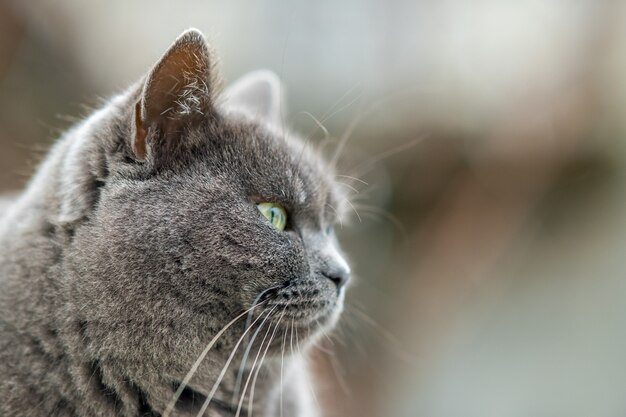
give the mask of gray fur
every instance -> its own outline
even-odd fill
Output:
[[[254,411],[257,416],[278,416],[282,341],[291,339],[290,326],[295,325],[302,351],[314,341],[321,326],[332,327],[341,310],[345,288],[336,284],[350,274],[332,233],[326,233],[342,212],[343,198],[328,165],[300,139],[282,130],[275,120],[279,92],[272,90],[243,110],[248,89],[236,87],[230,97],[220,96],[212,57],[201,33],[191,30],[182,35],[155,67],[178,64],[166,61],[188,44],[207,53],[194,56],[207,75],[202,80],[194,68],[180,68],[180,78],[189,82],[181,89],[153,90],[155,71],[65,134],[54,146],[25,191],[9,203],[0,203],[0,416],[160,416],[201,351],[216,333],[266,291],[267,301],[253,313],[254,318],[276,306],[267,324],[277,326],[276,337],[263,364],[255,392]],[[287,346],[285,362],[284,416],[316,416],[307,388],[306,360]],[[206,396],[245,327],[241,319],[220,338],[189,383],[191,392]],[[232,392],[243,351],[241,346],[206,415],[232,415]],[[290,214],[286,231],[278,231],[255,209],[258,201],[281,202]],[[182,398],[173,415],[195,415],[200,404]],[[168,104],[168,99],[177,106],[160,117],[146,117],[146,107]],[[145,128],[146,154],[138,155],[135,142],[140,128]],[[251,350],[253,357],[261,346],[259,336]],[[251,79],[244,80],[252,88],[260,87]],[[248,362],[244,376],[253,370]]]

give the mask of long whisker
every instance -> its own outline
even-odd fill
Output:
[[[232,325],[245,316],[252,310],[258,306],[256,304],[251,307],[237,316],[222,328],[207,345],[204,350],[203,350],[186,375],[167,406],[163,414],[163,417],[169,417],[182,393],[195,373],[206,356],[224,332],[232,326]],[[264,303],[262,301],[259,305]]]
[[[380,185],[374,185],[372,186],[368,186],[362,190],[360,190],[358,194],[350,198],[350,200],[354,203],[371,200],[371,196],[377,189],[381,189]]]
[[[245,336],[252,327],[252,326],[246,329],[235,345],[220,374],[219,375],[217,380],[213,386],[203,405],[198,413],[195,417],[201,417],[204,413],[208,407],[214,396],[231,362],[234,357],[239,346],[243,340]],[[275,310],[276,306],[275,306],[266,314],[270,315]],[[252,324],[253,325],[262,317],[262,313]]]
[[[269,348],[274,338],[276,332],[279,326],[284,313],[284,309],[282,313],[280,318],[277,322],[271,335],[267,345],[266,346],[260,363],[256,370],[255,374],[253,379],[251,392],[249,400],[248,409],[248,414],[250,417],[252,412],[254,401],[254,396],[257,379],[261,369]]]
[[[335,108],[360,85],[356,84],[345,92],[326,112],[322,115],[320,120],[319,120],[309,112],[301,112],[301,114],[308,114],[320,128],[324,131],[326,140],[321,143],[325,143],[330,136],[327,129],[325,128],[324,123],[345,109],[350,106],[360,98],[362,94],[359,94],[353,99],[351,101],[335,110]],[[315,130],[313,130],[306,135],[307,139],[311,137],[315,132]]]
[[[238,403],[238,406],[235,417],[239,417],[240,412],[242,407],[247,389],[253,373],[255,371],[257,362],[259,357],[261,353],[262,348],[266,339],[269,334],[271,329],[271,325],[269,325],[265,334],[262,340],[257,353],[253,362],[251,370],[247,378],[242,391],[241,397]]]
[[[255,299],[252,304],[254,305],[250,311],[249,309],[249,313],[246,319],[246,323],[244,328],[247,329],[250,325],[250,321],[251,321],[255,306],[258,306],[258,304],[262,297],[269,292],[274,290],[280,288],[280,284],[272,287],[268,288],[260,293],[259,294]]]
[[[369,183],[361,179],[354,176],[339,174],[335,174],[336,177],[349,179],[355,181],[359,182],[365,185],[369,185]]]
[[[350,201],[350,200],[346,198],[345,201],[353,210],[355,213],[360,223],[362,222],[362,219],[358,212],[354,206]]]
[[[359,93],[356,98],[352,100],[345,105],[341,107],[337,110],[334,110],[336,106],[337,106],[347,97],[358,87],[359,87],[359,83],[356,83],[341,96],[322,116],[322,120],[325,121],[333,117],[333,116],[347,107],[348,107],[358,99],[362,95]]]
[[[357,101],[362,98],[362,93],[359,93],[351,100],[346,104],[338,108],[338,109],[327,115],[323,115],[321,121],[323,123],[324,123],[345,109],[349,107]]]
[[[343,222],[341,217],[338,212],[334,206],[327,202],[326,205],[327,206],[332,209],[335,215],[335,216],[339,221],[341,229],[343,229]]]
[[[318,319],[316,319],[315,322],[317,326],[317,327],[321,332],[324,337],[328,340],[332,347],[333,345],[334,347],[334,342],[333,340],[328,334],[325,330],[323,326],[320,324]]]
[[[243,357],[241,363],[237,376],[235,385],[233,390],[233,394],[232,403],[236,400],[239,390],[246,362],[251,349],[255,340],[259,333],[262,329],[265,323],[270,316],[268,313],[265,317],[254,333],[252,337],[248,343]],[[268,326],[268,333],[271,327],[272,326]]]
[[[355,117],[353,119],[344,133],[341,137],[338,144],[334,154],[330,162],[331,167],[335,168],[340,157],[347,142],[351,136],[353,132],[363,118],[366,113],[362,112]]]
[[[323,123],[330,118],[359,99],[360,95],[345,106],[332,113],[327,116],[322,116],[322,120],[318,120],[315,116],[310,113],[305,111],[300,113],[301,114],[307,115],[312,118],[315,123],[324,131],[325,136],[325,140],[320,143],[324,144],[327,143],[330,136],[328,131]],[[339,142],[337,151],[335,153],[332,161],[330,165],[334,169],[341,150],[345,144],[360,120],[360,114],[353,122],[343,135]],[[301,163],[312,135],[315,132],[313,131],[302,140],[302,149],[296,165],[296,172],[294,177],[298,177]],[[334,107],[351,91],[348,91],[335,105],[331,106]]]
[[[344,186],[354,192],[358,194],[361,191],[359,190],[353,186],[347,183],[340,181],[336,181],[337,184]]]
[[[249,342],[245,352],[241,361],[241,365],[237,374],[237,379],[235,383],[235,387],[233,390],[233,396],[232,401],[234,402],[237,397],[243,376],[244,369],[254,342],[266,321],[269,317],[269,314],[263,320],[258,329],[255,331],[251,341]],[[260,298],[270,290],[272,290],[282,287],[279,285],[275,286],[267,289],[257,296],[256,301]],[[285,289],[289,289],[294,284],[290,284],[285,287]],[[272,327],[268,326],[268,331]],[[248,316],[248,320],[251,318]]]
[[[262,328],[269,315],[265,317],[265,318],[261,324],[252,336],[252,340],[248,342],[246,350],[244,354],[238,374],[233,392],[233,396],[232,401],[235,401],[240,385],[243,375],[244,368],[251,349],[254,341]],[[258,295],[253,303],[255,304],[266,294],[270,291],[280,288],[282,286],[278,285],[277,286],[271,287],[265,290]],[[245,330],[249,327],[253,311],[251,311],[247,317],[246,321]]]
[[[331,160],[330,166],[333,168],[337,168],[337,163],[343,152],[346,144],[352,135],[354,131],[364,118],[377,111],[382,107],[389,103],[397,100],[402,97],[406,97],[416,91],[422,92],[428,90],[420,86],[409,88],[404,88],[394,94],[391,94],[381,98],[365,107],[361,105],[361,109],[353,119],[340,139],[335,152]]]
[[[307,111],[303,111],[298,114],[306,115],[310,117],[315,123],[324,133],[325,136],[324,140],[328,139],[330,135],[327,129],[320,120],[319,120],[311,113]],[[310,138],[310,135],[307,135],[307,138]]]

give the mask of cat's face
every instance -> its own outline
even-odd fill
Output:
[[[251,321],[273,323],[277,342],[285,333],[297,331],[302,343],[319,332],[320,327],[332,326],[341,312],[350,270],[339,248],[334,230],[346,200],[335,180],[332,168],[302,141],[282,132],[276,82],[265,73],[247,78],[218,98],[209,91],[211,76],[204,40],[193,34],[174,45],[149,76],[143,88],[131,102],[131,117],[123,116],[116,131],[130,134],[128,150],[117,150],[108,155],[108,171],[89,221],[75,233],[72,261],[74,269],[80,271],[82,281],[74,283],[76,302],[92,323],[92,337],[117,337],[111,355],[130,349],[162,359],[194,352],[237,315],[258,304],[250,316]],[[223,345],[230,347],[241,337],[245,320],[239,321],[222,340]],[[275,221],[260,209],[269,207],[285,217]],[[177,76],[181,64],[182,82],[164,86],[168,77]],[[128,103],[120,105],[120,114],[127,112]],[[183,365],[196,358],[190,355]]]
[[[216,315],[216,308],[231,315],[252,306],[254,302],[262,302],[264,309],[276,307],[277,316],[284,314],[285,323],[314,327],[316,322],[324,325],[334,320],[341,309],[344,289],[351,271],[340,253],[334,230],[342,197],[339,193],[327,166],[299,141],[278,135],[256,123],[231,115],[217,121],[212,121],[190,133],[196,137],[198,144],[181,164],[145,179],[115,180],[115,186],[103,188],[96,218],[107,222],[98,224],[99,230],[119,256],[114,262],[127,273],[137,272],[137,279],[159,287],[165,298],[194,313]],[[283,231],[276,227],[259,209],[258,204],[270,202],[284,209],[286,220]]]

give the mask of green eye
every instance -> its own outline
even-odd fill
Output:
[[[266,217],[275,228],[282,231],[285,227],[287,222],[287,213],[283,207],[275,203],[264,202],[257,204],[257,207],[262,214]]]

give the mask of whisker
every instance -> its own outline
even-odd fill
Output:
[[[348,107],[358,99],[362,95],[359,93],[356,98],[349,102],[345,105],[341,107],[337,110],[333,111],[336,106],[337,106],[359,86],[360,83],[357,83],[349,89],[326,111],[322,117],[322,120],[325,121],[331,118],[336,114],[344,109]]]
[[[387,97],[384,97],[370,104],[364,109],[357,113],[340,139],[335,153],[331,161],[331,166],[336,167],[339,159],[344,149],[347,142],[356,128],[365,117],[373,113],[387,103],[398,99],[392,95]],[[407,91],[403,91],[401,95],[406,95]],[[396,94],[396,96],[400,96],[400,94]]]
[[[339,159],[347,142],[355,129],[361,121],[365,113],[362,112],[355,117],[353,119],[344,132],[340,139],[334,154],[330,161],[330,165],[332,168],[336,168]]]
[[[349,89],[321,116],[321,120],[319,120],[309,112],[300,112],[303,114],[308,114],[315,122],[318,126],[322,128],[325,133],[325,140],[320,143],[326,143],[330,136],[327,129],[325,128],[324,123],[329,120],[337,114],[350,106],[360,98],[362,94],[359,94],[353,99],[349,102],[336,110],[335,109],[345,98],[351,94],[353,90],[357,88],[359,85],[358,83]],[[305,136],[308,140],[315,132],[315,129]]]
[[[212,339],[201,353],[188,372],[173,396],[166,408],[163,414],[163,417],[169,417],[182,393],[195,373],[206,356],[224,332],[228,329],[235,323],[249,313],[253,309],[258,305],[254,305],[240,314],[223,327]],[[259,305],[264,303],[262,301]]]
[[[365,108],[361,110],[357,114],[353,119],[341,137],[335,152],[331,160],[330,167],[337,168],[337,163],[341,156],[348,141],[357,127],[365,117],[379,110],[382,106],[394,101],[403,96],[407,96],[410,93],[416,90],[425,90],[422,88],[415,87],[404,89],[395,94],[389,95],[378,100],[370,104]]]
[[[368,199],[370,199],[372,194],[377,190],[381,188],[382,187],[378,184],[374,185],[370,185],[365,188],[362,190],[360,190],[358,194],[352,197],[351,196],[351,201],[354,202],[368,201]]]
[[[315,123],[324,133],[325,137],[324,136],[324,140],[328,139],[330,135],[327,129],[322,123],[322,122],[317,119],[313,114],[307,111],[303,111],[297,114],[308,115]],[[307,135],[307,139],[311,137],[311,136],[314,131],[311,134]]]
[[[247,389],[253,373],[255,371],[257,362],[261,352],[263,346],[266,339],[269,334],[271,329],[271,325],[269,325],[260,345],[249,374],[244,385],[243,391],[241,395],[235,417],[239,417],[240,413],[244,400]],[[283,313],[284,315],[284,310]],[[281,317],[282,319],[282,314]]]
[[[361,92],[358,95],[346,104],[340,107],[336,110],[326,116],[326,115],[322,116],[322,123],[324,123],[329,120],[337,114],[349,107],[356,102],[363,96]],[[347,96],[347,94],[343,96]]]
[[[353,186],[344,182],[340,181],[336,181],[337,184],[344,186],[348,188],[354,192],[358,194],[361,191],[359,190]]]
[[[262,328],[269,315],[265,317],[265,318],[259,327],[255,332],[252,337],[251,341],[247,342],[247,347],[243,357],[234,388],[232,401],[235,401],[240,385],[241,381],[243,377],[243,373],[245,365],[254,341]],[[265,290],[260,293],[254,300],[253,304],[255,304],[266,294],[271,291],[282,287],[280,285],[276,285]],[[245,328],[246,330],[249,326],[253,311],[251,311],[247,317],[246,322]],[[293,284],[290,284],[285,288],[287,289]]]
[[[236,381],[233,391],[232,403],[235,401],[239,392],[241,381],[243,377],[244,368],[249,354],[255,340],[259,333],[262,329],[265,323],[270,316],[268,313],[265,317],[254,333],[251,339],[248,343],[243,357],[241,363],[237,376]],[[272,326],[268,326],[268,332],[271,327]]]
[[[353,210],[355,213],[360,223],[362,223],[362,219],[358,212],[352,203],[346,197],[345,201]]]
[[[274,338],[276,331],[280,324],[282,318],[286,309],[286,306],[282,313],[280,318],[277,322],[271,335],[262,357],[261,362],[258,368],[256,369],[252,384],[251,394],[250,395],[248,409],[248,414],[250,417],[253,409],[254,396],[257,379],[261,369],[269,348]]]
[[[334,342],[332,339],[325,330],[323,326],[320,324],[318,319],[315,319],[315,322],[317,326],[321,332],[324,337],[328,340],[332,347],[333,345],[334,347]]]
[[[227,370],[227,369],[235,355],[238,348],[245,336],[251,328],[250,326],[248,329],[246,329],[235,345],[232,351],[216,381],[196,417],[201,417],[204,413],[208,407],[214,396]],[[267,314],[270,315],[276,309],[275,305]],[[251,324],[253,325],[264,315],[262,314]]]
[[[253,312],[255,307],[253,306],[257,306],[263,296],[269,292],[279,288],[282,286],[278,285],[277,285],[266,289],[260,293],[259,294],[252,303],[253,307],[250,311],[247,318],[246,319],[246,323],[244,328],[246,329],[249,327]]]
[[[359,178],[353,176],[341,174],[335,174],[335,177],[344,178],[359,182],[365,185],[369,185],[369,183]]]
[[[332,209],[335,215],[335,216],[339,221],[341,229],[343,229],[343,222],[341,217],[338,212],[334,206],[327,202],[326,201],[326,206],[327,206]]]

